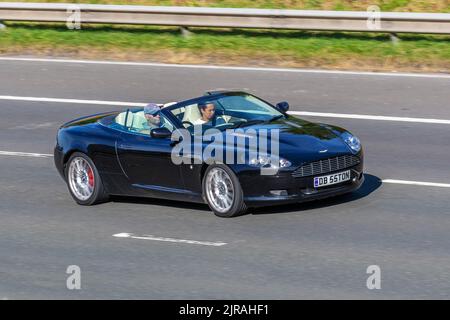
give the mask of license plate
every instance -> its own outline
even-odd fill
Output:
[[[347,171],[333,174],[319,177],[314,177],[314,186],[315,188],[332,185],[347,181],[349,181],[351,178],[350,170]]]

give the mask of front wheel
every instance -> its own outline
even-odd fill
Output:
[[[82,153],[76,152],[70,158],[66,166],[66,179],[69,189],[71,195],[76,202],[81,205],[92,205],[107,201],[108,197],[105,191],[99,174],[92,160],[86,155]]]
[[[247,208],[244,202],[242,189],[238,179],[232,170],[224,165],[219,164],[208,167],[205,173],[202,184],[204,197],[214,214],[220,217],[234,217],[245,213]]]

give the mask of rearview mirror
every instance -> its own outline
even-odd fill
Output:
[[[280,102],[276,104],[276,106],[281,112],[286,113],[289,109],[289,103],[285,101],[281,102]]]
[[[171,132],[166,128],[154,128],[156,129],[152,129],[150,133],[151,137],[156,138],[167,138],[171,136]]]

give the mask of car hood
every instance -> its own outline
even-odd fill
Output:
[[[266,130],[272,134],[274,130],[279,129],[279,153],[280,157],[287,159],[295,165],[299,165],[302,163],[314,161],[347,154],[352,154],[352,152],[345,142],[340,138],[339,133],[345,131],[344,129],[321,124],[313,123],[290,116],[286,119],[279,120],[269,124],[255,125],[243,128],[244,134],[249,129],[253,129],[258,132],[262,130]],[[270,148],[271,141],[268,138],[268,147]]]

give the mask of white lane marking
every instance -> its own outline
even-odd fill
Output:
[[[450,124],[450,120],[442,119],[419,118],[405,117],[382,116],[370,115],[348,114],[330,113],[326,113],[303,111],[289,111],[288,113],[294,115],[318,117],[341,118],[367,120],[390,121],[421,123],[442,124]],[[28,101],[33,102],[47,102],[62,103],[104,105],[113,106],[142,107],[148,104],[147,103],[141,102],[127,102],[113,101],[91,100],[57,98],[35,97],[9,96],[5,95],[0,95],[0,100]]]
[[[313,112],[303,111],[289,111],[289,114],[295,115],[306,116],[319,117],[338,118],[355,119],[368,120],[389,121],[408,122],[421,123],[444,124],[450,124],[450,120],[441,119],[419,118],[404,117],[382,116],[368,115],[350,114],[328,113]]]
[[[52,122],[51,122],[47,122],[43,123],[37,124],[32,124],[20,125],[8,128],[8,129],[15,130],[19,129],[22,130],[32,130],[39,129],[43,128],[56,127],[60,124]]]
[[[222,242],[218,242],[200,241],[192,240],[180,239],[170,238],[160,237],[156,237],[151,235],[139,236],[134,236],[133,234],[129,233],[120,233],[113,235],[113,237],[122,238],[129,238],[141,240],[159,241],[168,242],[181,243],[188,244],[192,244],[208,246],[223,246],[227,244],[228,243]]]
[[[158,63],[133,62],[115,61],[93,60],[61,59],[37,58],[4,57],[0,57],[0,61],[12,61],[35,62],[67,63],[84,64],[114,65],[133,66],[159,67],[174,68],[208,69],[217,70],[248,71],[274,72],[305,73],[328,74],[351,75],[374,76],[414,77],[425,78],[439,78],[450,79],[450,74],[433,74],[411,73],[382,72],[348,71],[312,69],[280,68],[267,68],[245,67],[231,66],[209,65],[172,64]]]
[[[53,158],[53,155],[49,154],[30,153],[19,152],[1,151],[0,152],[0,156],[11,156],[26,157],[45,158]]]
[[[440,183],[425,182],[415,181],[400,180],[392,179],[386,179],[381,181],[384,183],[396,184],[409,185],[426,186],[433,187],[450,188],[450,184]]]
[[[227,243],[217,242],[205,242],[192,240],[188,240],[167,238],[163,238],[150,236],[140,237],[136,237],[131,234],[127,233],[120,233],[113,236],[116,237],[121,237],[138,239],[149,240],[161,241],[180,242],[193,244],[214,245],[219,246],[224,245]],[[450,188],[450,184],[442,183],[438,183],[417,181],[413,181],[393,179],[383,179],[382,182],[391,184],[412,185],[433,187]],[[24,157],[47,158],[51,158],[54,156],[50,154],[31,153],[19,152],[4,151],[0,151],[0,156],[13,156]]]
[[[28,97],[16,96],[0,95],[0,100],[26,101],[35,102],[50,102],[61,103],[84,104],[100,105],[121,106],[145,106],[145,103],[127,102],[106,101],[96,100],[89,100],[71,99],[57,98],[35,97]]]

